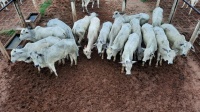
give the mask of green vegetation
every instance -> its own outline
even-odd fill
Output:
[[[48,0],[46,1],[42,4],[40,5],[40,9],[39,10],[42,16],[44,15],[47,8],[52,4],[52,0]]]
[[[0,35],[12,36],[16,31],[12,29],[10,30],[4,30],[0,31]]]
[[[146,2],[148,0],[139,0],[142,2]]]

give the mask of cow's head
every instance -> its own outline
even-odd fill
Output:
[[[121,16],[120,12],[116,11],[114,11],[112,18],[116,18],[120,16]]]
[[[167,52],[165,54],[167,55],[163,56],[163,59],[166,61],[168,61],[168,64],[173,64],[173,61],[176,56],[177,52],[178,51],[172,50],[168,50],[164,48],[163,47],[164,52]]]
[[[107,59],[110,60],[111,60],[112,55],[112,51],[111,47],[108,47],[106,51],[107,55]]]
[[[123,61],[119,63],[122,63],[126,70],[126,75],[131,75],[132,64],[136,63],[136,61],[129,61],[131,60],[127,61],[129,60],[125,61],[123,63]]]
[[[84,45],[83,53],[86,55],[87,59],[91,59],[91,53],[92,53],[91,49],[89,49],[85,46]]]
[[[105,42],[101,40],[97,40],[96,47],[97,45],[98,54],[102,53],[102,51],[104,48],[103,47],[105,43]]]
[[[154,57],[154,53],[151,49],[147,48],[145,49],[144,50],[144,56],[142,60],[144,62],[145,62],[150,59]]]
[[[32,36],[30,29],[26,28],[23,28],[21,31],[19,39],[22,40],[30,40],[30,39]]]
[[[34,63],[34,66],[37,67],[41,67],[42,63],[44,63],[44,55],[42,53],[38,52],[32,52],[31,51],[30,56],[32,59]]]
[[[194,52],[195,52],[194,46],[190,43],[192,42],[186,42],[188,41],[184,42],[185,43],[181,44],[180,45],[182,49],[182,56],[187,56],[188,52],[190,49]]]

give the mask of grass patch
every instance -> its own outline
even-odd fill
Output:
[[[48,0],[46,1],[42,4],[40,5],[40,9],[39,10],[42,16],[44,15],[47,8],[52,4],[52,0]]]
[[[4,30],[0,31],[0,35],[12,36],[16,31],[12,29],[10,30]]]
[[[139,0],[142,2],[146,2],[148,0]]]

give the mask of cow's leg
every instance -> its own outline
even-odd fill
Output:
[[[122,65],[121,73],[124,73],[124,68],[126,68]]]
[[[71,63],[70,66],[74,65],[73,64],[73,58],[71,54],[69,55]]]
[[[58,60],[58,64],[60,65],[62,61],[60,60]]]
[[[56,76],[57,78],[58,76],[58,75],[55,68],[54,64],[49,64],[49,68],[53,71]]]
[[[189,15],[191,14],[192,8],[190,8]]]
[[[65,63],[65,58],[62,58],[64,59],[61,59],[62,61],[63,66]]]
[[[102,53],[101,56],[102,54],[102,59],[104,59],[104,57],[105,49],[103,49]]]
[[[38,69],[39,74],[41,70],[39,66]]]
[[[75,53],[73,57],[75,58],[74,59],[75,65],[77,65],[77,55]]]
[[[163,60],[161,56],[160,62],[160,66],[162,66],[162,60]]]
[[[116,56],[112,56],[114,57],[113,59],[114,63],[116,60]]]
[[[151,66],[152,58],[152,56],[149,61],[149,66]]]
[[[154,67],[158,67],[158,63],[160,60],[160,56],[161,56],[158,50],[157,55],[157,59],[156,66]]]
[[[183,8],[185,4],[185,2],[184,2],[181,8]]]

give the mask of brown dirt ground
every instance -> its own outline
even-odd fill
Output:
[[[84,111],[122,112],[120,111],[128,112],[137,111],[144,112],[159,111],[182,112],[200,112],[200,69],[199,71],[200,63],[196,56],[190,51],[188,58],[177,57],[173,65],[167,65],[165,62],[162,67],[154,68],[155,60],[153,60],[153,66],[149,67],[149,66],[142,67],[140,62],[134,65],[133,64],[132,75],[128,76],[120,73],[121,65],[118,63],[119,59],[115,62],[103,60],[98,56],[96,49],[92,54],[92,60],[87,60],[80,48],[80,55],[78,58],[78,66],[74,66],[70,67],[69,60],[66,65],[55,65],[59,76],[56,80],[55,75],[50,75],[48,68],[42,69],[40,75],[37,70],[33,65],[22,62],[18,62],[14,64],[5,62],[4,60],[0,60],[0,112],[9,112],[18,111],[22,112],[33,111],[55,111],[60,112],[65,111],[69,112],[76,111]],[[41,19],[41,25],[43,25],[50,19],[56,17],[64,21],[71,26],[73,25],[68,0],[54,0],[52,5],[48,10],[46,15]],[[93,9],[89,8],[90,11],[96,11],[100,16],[101,23],[105,21],[113,21],[111,17],[113,11],[121,9],[121,0],[115,0],[110,1],[101,0],[100,3],[100,9],[95,8]],[[127,9],[128,13],[132,13],[145,12],[150,14],[156,2],[151,1],[143,3],[138,0],[136,1],[128,1]],[[76,5],[78,18],[81,18],[86,14],[82,12],[80,1]],[[170,7],[171,0],[168,4],[161,2],[161,6],[166,6]],[[166,15],[171,11],[167,8],[166,8]],[[175,16],[183,16],[183,14],[178,14]],[[187,35],[191,35],[190,31]],[[165,20],[167,19],[165,14]]]

